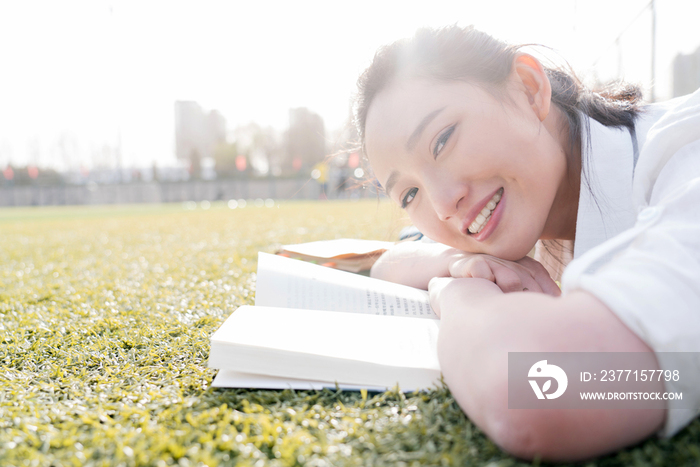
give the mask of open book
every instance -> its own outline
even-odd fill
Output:
[[[244,306],[235,311],[211,338],[209,366],[220,370],[212,385],[216,387],[249,387],[275,389],[317,389],[338,386],[345,389],[385,390],[398,385],[404,391],[428,388],[438,384],[441,375],[437,357],[437,336],[440,321],[430,307],[426,291],[278,256],[259,252],[255,307]]]
[[[289,257],[309,261],[347,271],[354,272],[369,270],[379,256],[395,243],[378,240],[346,239],[344,238],[331,240],[310,242],[301,244],[283,245],[278,254]]]

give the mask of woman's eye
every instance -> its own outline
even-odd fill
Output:
[[[419,189],[414,187],[410,189],[401,201],[401,207],[404,209],[412,202],[416,195]]]
[[[433,153],[434,157],[437,157],[449,139],[455,128],[454,124],[453,126],[449,128],[439,136],[437,140],[433,149]]]

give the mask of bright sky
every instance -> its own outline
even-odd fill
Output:
[[[370,60],[378,46],[412,34],[419,26],[474,25],[512,43],[541,43],[556,49],[579,71],[591,73],[591,66],[602,79],[617,77],[620,55],[623,77],[647,86],[650,82],[650,16],[647,0],[528,0],[508,1],[432,0],[428,2],[384,1],[189,1],[6,1],[0,2],[0,168],[11,162],[19,166],[34,161],[41,166],[92,165],[93,153],[105,143],[115,145],[120,134],[124,166],[170,165],[174,160],[174,100],[196,100],[206,109],[216,108],[224,114],[230,128],[252,121],[285,129],[289,108],[305,106],[323,116],[328,130],[345,123],[356,78]],[[700,3],[693,0],[657,0],[657,98],[669,98],[671,62],[676,53],[692,53],[700,44],[700,29],[694,23],[700,15]],[[60,135],[73,157],[69,162],[58,156]],[[627,28],[617,48],[614,39]]]

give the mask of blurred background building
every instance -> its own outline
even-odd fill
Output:
[[[216,110],[205,112],[198,103],[191,101],[175,101],[175,145],[176,159],[188,166],[190,173],[194,178],[202,178],[207,179],[216,178],[213,169],[215,152],[219,146],[225,143],[227,132],[226,119]]]

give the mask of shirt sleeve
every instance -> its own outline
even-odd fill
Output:
[[[666,391],[683,393],[683,401],[669,401],[666,422],[660,434],[664,436],[672,436],[700,414],[700,140],[682,147],[665,166],[656,180],[650,202],[639,214],[634,227],[594,248],[570,264],[562,277],[564,294],[574,290],[585,290],[599,299],[656,353],[661,369],[680,369],[680,380],[666,382]],[[614,253],[610,261],[594,271],[591,267],[597,258]]]

